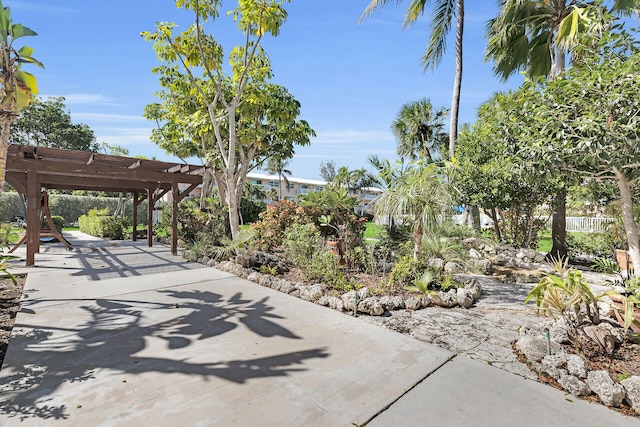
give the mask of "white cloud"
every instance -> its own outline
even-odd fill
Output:
[[[393,137],[389,131],[373,131],[351,130],[329,130],[327,131],[318,131],[317,136],[312,143],[315,144],[339,144],[362,143],[376,143],[393,141]]]
[[[71,112],[73,119],[85,122],[102,123],[124,123],[145,122],[149,121],[141,115],[123,115],[119,114],[97,113],[82,113]]]
[[[69,94],[62,95],[65,99],[65,104],[78,105],[92,105],[115,106],[119,105],[111,99],[101,94],[75,93],[71,93]]]

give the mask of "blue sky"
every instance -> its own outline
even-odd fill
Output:
[[[423,72],[420,60],[428,37],[427,16],[408,30],[403,30],[401,23],[408,0],[398,6],[391,4],[358,25],[358,18],[370,0],[292,0],[287,9],[289,16],[279,37],[265,40],[264,46],[271,58],[275,82],[286,87],[302,103],[302,116],[317,133],[310,146],[298,148],[289,168],[295,176],[314,179],[319,178],[319,162],[333,160],[339,166],[364,167],[370,154],[394,160],[396,143],[389,126],[403,104],[425,97],[436,107],[450,107],[455,64],[453,40],[451,35],[446,55],[436,72]],[[45,70],[30,66],[26,69],[37,75],[41,96],[64,96],[74,122],[86,123],[93,129],[99,142],[121,145],[129,149],[131,155],[142,155],[175,161],[148,140],[153,124],[142,117],[144,106],[155,101],[154,92],[158,90],[157,77],[150,72],[158,63],[151,45],[139,36],[140,32],[153,30],[156,21],[177,22],[182,30],[190,23],[190,14],[176,8],[172,0],[87,1],[83,0],[4,0],[4,5],[11,8],[14,23],[21,23],[39,33],[37,37],[20,39],[35,49],[34,56],[45,64]],[[497,3],[493,0],[466,1],[464,69],[460,118],[460,123],[473,122],[478,106],[494,92],[518,86],[523,79],[518,75],[505,84],[492,76],[491,65],[483,63],[485,22],[497,14]],[[218,22],[208,24],[207,31],[220,39],[228,52],[236,34],[228,16],[223,15]],[[233,8],[235,2],[227,1],[222,8],[226,11]]]

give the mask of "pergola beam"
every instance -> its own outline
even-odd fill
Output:
[[[8,149],[6,181],[27,198],[27,265],[35,265],[35,253],[39,251],[41,189],[85,190],[134,193],[134,235],[137,231],[137,207],[147,197],[149,207],[147,236],[148,246],[152,247],[153,223],[153,209],[156,202],[171,190],[172,194],[172,253],[177,255],[177,203],[202,183],[203,166],[178,164],[153,160],[146,160],[76,151],[16,145],[12,144]],[[181,185],[187,188],[180,192]]]

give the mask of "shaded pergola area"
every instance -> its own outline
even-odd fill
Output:
[[[39,252],[41,215],[47,206],[46,191],[50,189],[65,190],[78,190],[133,193],[133,240],[137,239],[137,208],[146,199],[148,204],[147,239],[149,248],[153,243],[153,212],[155,203],[165,195],[171,192],[172,208],[172,233],[171,250],[173,254],[177,254],[177,223],[178,203],[202,183],[202,178],[205,168],[201,166],[108,155],[95,153],[11,144],[8,149],[6,169],[6,181],[25,197],[27,202],[26,220],[27,224],[26,235],[27,255],[26,262],[28,266],[35,264],[35,253]]]

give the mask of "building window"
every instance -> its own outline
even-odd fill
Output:
[[[270,181],[269,184],[270,187],[275,188],[279,188],[280,184],[278,181]]]
[[[323,190],[323,186],[321,185],[316,185],[316,189],[317,191],[321,191]]]
[[[291,189],[290,190],[295,188],[295,184],[291,183],[287,184],[287,189]]]

